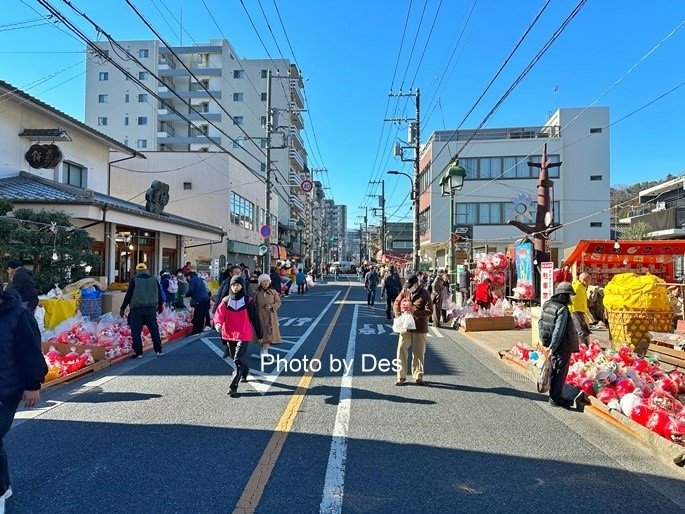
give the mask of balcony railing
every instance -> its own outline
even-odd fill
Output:
[[[650,232],[655,232],[667,230],[681,229],[685,228],[685,207],[673,207],[663,210],[649,213],[631,218],[631,225],[641,221],[650,226]]]
[[[298,171],[304,170],[305,164],[304,159],[303,159],[299,150],[293,149],[291,148],[289,152],[290,160],[290,164]]]

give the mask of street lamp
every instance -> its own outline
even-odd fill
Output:
[[[456,266],[455,262],[454,241],[451,239],[455,229],[454,226],[454,193],[461,190],[466,176],[466,170],[459,164],[458,157],[449,165],[439,183],[442,189],[442,196],[450,196],[450,206],[449,213],[450,219],[449,224],[450,236],[448,239],[448,247],[450,284],[456,283],[454,275]]]

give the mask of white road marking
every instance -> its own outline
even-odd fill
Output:
[[[325,478],[322,500],[320,506],[320,512],[327,514],[336,514],[341,512],[344,492],[345,471],[347,452],[347,442],[349,427],[352,393],[353,365],[347,374],[342,375],[340,397],[338,406]],[[352,362],[355,354],[358,312],[359,306],[355,305],[348,342],[346,362]]]
[[[281,365],[278,370],[274,364],[274,371],[270,372],[266,372],[254,370],[250,370],[249,377],[260,377],[261,380],[253,380],[248,382],[254,389],[263,394],[267,392],[282,372],[287,366]],[[303,335],[299,337],[281,360],[287,362],[293,357],[302,345],[317,326],[325,314],[336,301],[342,291],[336,291],[331,300],[321,312],[317,318],[313,321]],[[223,354],[223,349],[218,347],[207,338],[202,338],[202,341],[215,353],[221,357]],[[233,368],[234,364],[230,357],[224,360]],[[293,322],[301,318],[292,318]]]
[[[444,338],[444,337],[436,327],[431,326],[430,328],[429,326],[430,331],[434,333],[433,334],[429,334],[429,336],[433,336],[439,338]]]

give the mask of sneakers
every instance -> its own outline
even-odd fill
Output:
[[[154,353],[156,353],[156,356],[163,356],[164,354],[164,352],[162,351],[158,351]]]
[[[0,497],[0,500],[4,500],[9,498],[12,496],[13,492],[11,486],[9,486],[5,493]]]
[[[133,359],[142,359],[143,357],[143,355],[141,354],[136,354],[131,357]]]
[[[248,379],[247,381],[247,376],[243,376],[240,381],[240,382],[245,383],[247,383]]]
[[[395,386],[405,386],[406,384],[406,379],[400,379],[395,382]]]
[[[237,397],[237,388],[229,388],[227,395],[232,398]]]
[[[225,359],[229,357],[230,353],[229,347],[227,345],[224,350],[222,358]]]
[[[208,326],[206,326],[203,328],[203,332],[207,332],[212,330],[212,328]]]
[[[414,383],[415,383],[415,385],[421,386],[425,385],[425,383],[423,379],[416,379]]]
[[[569,410],[573,409],[574,402],[570,400],[566,399],[562,399],[560,402],[556,402],[550,398],[549,400],[549,404],[556,407],[560,407]]]

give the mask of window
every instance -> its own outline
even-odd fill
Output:
[[[136,145],[138,149],[143,149],[147,148],[147,140],[145,139],[138,139]]]
[[[138,57],[141,58],[148,58],[149,56],[149,50],[147,49],[139,49],[138,53]]]
[[[107,117],[98,117],[98,126],[107,126]]]
[[[234,70],[233,73],[233,78],[236,79],[241,79],[245,77],[245,73],[244,70]]]
[[[125,100],[124,98],[125,103],[129,103],[130,99],[130,97],[129,93],[126,93],[125,96]]]
[[[148,73],[144,71],[142,71],[138,73],[138,76],[139,80],[147,80],[148,76]]]
[[[108,76],[109,76],[108,72],[100,72],[99,75],[99,81],[108,81]]]
[[[233,192],[232,191],[230,198],[230,221],[234,224],[245,228],[251,230],[254,228],[254,204],[243,197]]]
[[[233,101],[243,101],[243,93],[233,93]]]
[[[190,182],[183,182],[183,189],[186,190],[191,190],[192,188],[192,183]]]
[[[268,74],[268,70],[264,69],[262,69],[260,74],[261,78],[267,78]]]
[[[147,125],[147,118],[146,116],[142,116],[137,118],[137,124],[140,125]]]
[[[589,132],[592,134],[602,133],[602,128],[600,127],[598,128],[590,128]]]
[[[390,246],[394,249],[413,249],[413,242],[411,241],[403,241],[393,240]]]
[[[65,161],[62,166],[62,183],[82,188],[86,188],[86,172],[85,168],[79,166]]]
[[[101,94],[99,95],[98,96],[98,103],[107,103],[108,101],[108,95],[106,94]]]
[[[146,94],[139,94],[138,97],[138,102],[141,103],[147,102],[148,98],[148,95]]]
[[[233,124],[236,125],[243,125],[244,119],[244,117],[242,116],[233,116]]]
[[[602,227],[602,222],[590,222],[590,227],[594,228],[598,228]]]
[[[267,93],[261,93],[261,101],[267,101]]]
[[[233,148],[243,148],[244,142],[244,140],[240,138],[233,140]]]
[[[124,126],[128,126],[129,124],[129,116],[125,116],[124,119]]]
[[[603,177],[602,175],[590,175],[590,181],[600,181],[604,178]]]

